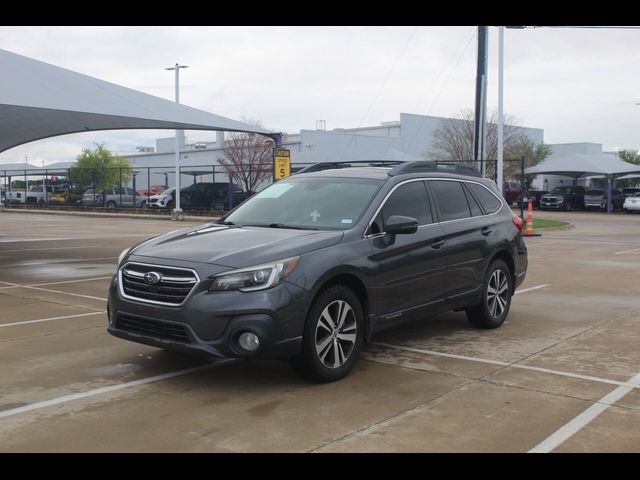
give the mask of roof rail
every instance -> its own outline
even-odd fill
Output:
[[[400,174],[404,174],[426,172],[435,172],[440,171],[472,176],[481,177],[480,172],[472,166],[455,163],[445,164],[441,164],[437,162],[429,161],[412,161],[403,163],[393,168],[388,172],[388,176],[395,176]]]
[[[358,161],[338,162],[323,162],[311,165],[303,168],[293,174],[314,172],[331,169],[337,169],[350,168],[361,165],[351,165],[353,164],[367,164],[364,166],[379,167],[389,167],[403,163],[402,161],[390,160],[356,160]]]

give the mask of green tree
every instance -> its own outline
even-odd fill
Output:
[[[623,150],[618,152],[618,155],[620,159],[626,162],[631,163],[636,165],[640,165],[640,152],[636,151],[635,152],[633,151]]]
[[[636,165],[640,165],[640,152],[636,151],[623,150],[618,152],[619,158],[624,161]],[[622,180],[616,179],[616,186],[619,188],[623,188],[632,187],[636,185],[638,179],[624,179]]]
[[[525,161],[524,167],[528,168],[536,165],[548,157],[551,153],[551,148],[549,145],[542,143],[537,144],[527,137],[522,135],[516,138],[505,150],[505,158],[514,159],[518,159],[524,157]],[[505,162],[504,169],[504,178],[510,178],[519,179],[521,175],[521,162]],[[536,175],[525,175],[525,191],[530,189],[533,180]]]
[[[91,185],[95,185],[97,191],[102,191],[114,185],[127,184],[131,179],[133,174],[133,170],[131,166],[124,158],[113,154],[105,148],[104,144],[96,144],[96,149],[83,148],[81,153],[76,157],[76,163],[71,169],[71,178],[74,183],[85,187]]]

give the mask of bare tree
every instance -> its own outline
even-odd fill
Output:
[[[224,159],[218,160],[228,174],[231,180],[241,186],[244,192],[251,194],[255,193],[257,187],[263,182],[272,178],[272,155],[274,144],[273,140],[265,136],[253,133],[244,133],[234,132],[229,134],[229,139],[225,141],[224,152]]]
[[[474,156],[474,110],[464,109],[456,117],[443,120],[433,133],[432,151],[426,152],[425,156],[432,160],[449,160],[473,162]],[[497,112],[493,112],[486,126],[486,143],[485,158],[493,160],[497,158],[498,140]],[[505,114],[504,119],[504,135],[505,155],[509,152],[511,146],[515,146],[522,135],[518,133],[520,129],[515,118]],[[488,162],[486,166],[486,174],[489,178],[494,176],[495,168],[495,162]]]

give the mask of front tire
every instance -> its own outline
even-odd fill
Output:
[[[349,287],[341,285],[334,285],[323,292],[315,299],[310,310],[304,330],[301,356],[292,358],[292,367],[306,377],[317,382],[331,382],[343,378],[350,373],[356,363],[363,345],[364,333],[364,316],[362,307],[358,298]]]
[[[503,323],[507,316],[510,308],[511,298],[513,294],[513,284],[510,270],[504,261],[497,259],[493,261],[488,270],[485,279],[482,301],[477,305],[467,310],[467,317],[469,321],[474,327],[486,329],[492,329],[500,327]]]

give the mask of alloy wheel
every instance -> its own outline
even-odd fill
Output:
[[[345,300],[335,300],[325,307],[317,321],[315,333],[315,346],[317,355],[322,364],[329,368],[337,368],[343,365],[349,358],[354,348],[357,337],[357,324],[354,312],[350,305]]]
[[[493,318],[499,318],[504,312],[508,303],[509,297],[509,288],[506,274],[501,269],[496,269],[491,276],[487,288],[487,305],[489,312]]]

